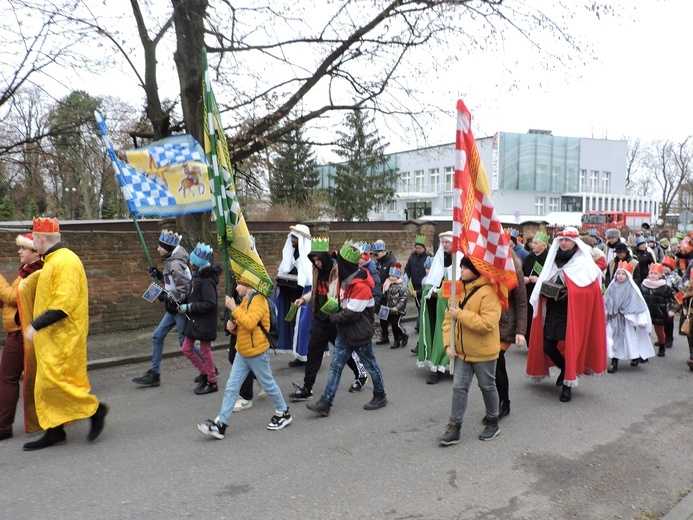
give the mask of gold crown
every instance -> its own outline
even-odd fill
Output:
[[[315,253],[324,252],[329,253],[329,238],[325,237],[314,237],[311,241],[311,252]]]
[[[350,241],[346,241],[340,249],[339,254],[343,259],[353,264],[358,264],[359,260],[361,256],[361,251],[356,244]]]
[[[55,234],[60,232],[59,225],[59,221],[55,218],[33,218],[33,233]]]

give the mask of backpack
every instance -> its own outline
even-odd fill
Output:
[[[266,337],[272,349],[276,349],[279,344],[279,334],[278,311],[273,299],[266,298],[269,307],[270,315],[270,327],[269,331],[265,329],[261,322],[257,323]],[[249,308],[250,306],[257,292],[254,291],[248,303]]]

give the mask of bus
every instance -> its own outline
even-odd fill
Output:
[[[582,226],[582,231],[596,230],[602,236],[607,229],[620,229],[626,227],[632,229],[642,229],[649,230],[652,219],[652,214],[648,212],[605,211],[591,211],[583,214],[581,218]]]

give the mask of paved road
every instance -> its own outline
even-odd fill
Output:
[[[360,395],[346,392],[352,376],[347,369],[330,418],[316,418],[300,403],[290,405],[295,421],[283,431],[273,432],[264,429],[273,412],[270,400],[257,400],[253,408],[234,415],[225,441],[210,440],[197,432],[195,423],[217,415],[222,395],[194,396],[193,370],[182,357],[164,360],[161,388],[137,389],[129,380],[147,370],[145,362],[89,372],[95,393],[112,407],[103,435],[92,445],[86,443],[87,420],[68,427],[68,444],[37,452],[23,452],[24,434],[0,443],[0,519],[149,519],[178,518],[233,519],[269,518],[288,519],[551,519],[660,518],[689,492],[693,481],[692,374],[685,366],[686,350],[680,336],[665,358],[634,369],[626,365],[617,374],[583,380],[568,404],[560,403],[552,381],[534,386],[523,379],[526,350],[514,348],[508,355],[513,413],[501,422],[502,433],[488,444],[477,440],[483,414],[481,394],[473,384],[461,445],[442,448],[434,443],[449,418],[451,380],[432,386],[425,384],[426,370],[416,369],[411,353],[377,348],[390,403],[385,409],[368,412],[361,408],[370,398],[371,384]],[[287,395],[292,381],[301,382],[302,370],[286,367],[286,356],[271,359],[278,382]],[[224,351],[215,352],[224,382],[229,372]],[[327,366],[319,374],[317,389],[324,388]]]

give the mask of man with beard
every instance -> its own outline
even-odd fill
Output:
[[[313,238],[311,251],[309,258],[313,265],[313,274],[312,291],[302,296],[293,303],[299,307],[308,303],[312,303],[312,320],[306,365],[303,386],[293,383],[295,391],[289,395],[289,399],[295,402],[307,400],[313,396],[312,390],[325,353],[329,348],[329,343],[335,344],[337,333],[336,326],[329,320],[329,315],[321,310],[330,296],[336,297],[337,275],[337,265],[329,254],[329,238]],[[360,391],[367,382],[368,376],[356,353],[352,351],[352,356],[348,359],[347,364],[354,373],[355,379],[350,388],[350,392]]]
[[[528,254],[522,264],[522,268],[524,275],[524,281],[528,303],[531,296],[532,292],[545,263],[548,251],[549,234],[538,231],[531,241],[532,252]],[[531,319],[527,319],[525,338],[529,339],[531,331]],[[527,315],[531,318],[533,311],[531,305],[527,309]]]
[[[580,240],[578,231],[571,226],[558,233],[548,253],[545,265],[537,281],[530,299],[534,312],[526,370],[531,380],[537,382],[549,377],[549,366],[554,365],[561,369],[556,385],[562,388],[560,400],[567,403],[572,397],[572,387],[577,386],[579,375],[597,375],[606,371],[607,352],[606,347],[606,329],[604,305],[601,289],[601,272],[593,261],[589,246]],[[560,341],[565,345],[562,353],[558,346]]]

